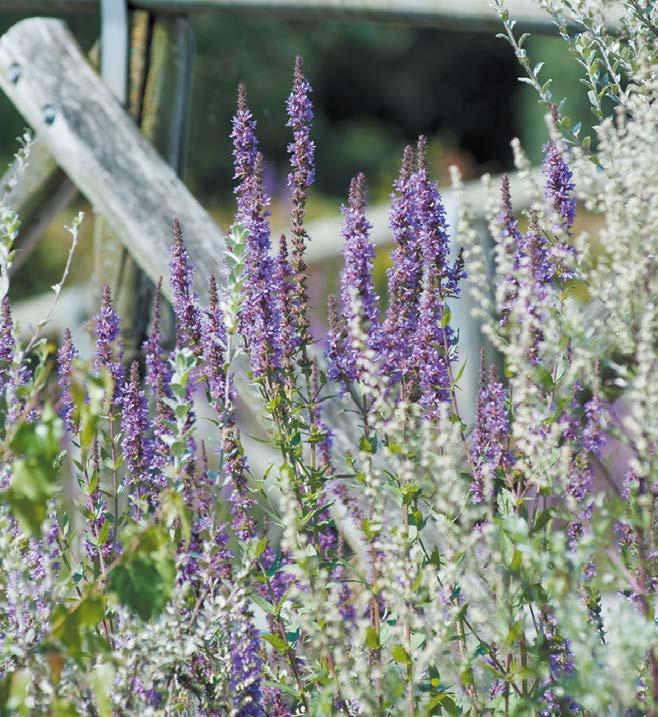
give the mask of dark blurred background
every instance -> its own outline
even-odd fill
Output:
[[[229,12],[194,16],[196,51],[190,129],[184,179],[199,200],[222,221],[232,214],[230,124],[238,83],[245,81],[266,160],[266,177],[275,205],[286,201],[285,182],[289,131],[285,126],[285,101],[290,89],[292,65],[297,52],[304,57],[306,74],[313,86],[316,115],[313,135],[317,145],[317,181],[311,205],[312,217],[336,212],[352,176],[358,171],[367,172],[372,202],[384,199],[396,174],[402,147],[423,132],[429,137],[434,174],[445,184],[449,164],[459,164],[465,179],[511,169],[510,139],[519,135],[533,161],[538,161],[546,133],[542,110],[531,87],[518,82],[519,68],[509,45],[493,34],[437,30],[384,23],[279,20]],[[29,263],[16,276],[12,292],[16,298],[46,289],[58,279],[67,249],[62,227],[67,215],[53,227]],[[554,97],[566,96],[571,116],[586,116],[574,97],[579,96],[576,65],[559,39],[535,37],[526,45],[532,60],[545,60],[545,75],[554,77]],[[0,98],[0,158],[4,166],[10,161],[25,123],[3,94]],[[86,51],[99,35],[99,17],[94,12],[62,16]],[[90,242],[82,242],[74,273],[85,276]],[[5,30],[22,17],[0,14],[0,32]]]

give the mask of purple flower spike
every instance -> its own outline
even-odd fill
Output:
[[[310,138],[311,124],[314,116],[312,103],[310,97],[312,89],[304,75],[302,58],[298,55],[295,62],[293,89],[286,103],[288,118],[286,126],[292,128],[294,140],[288,147],[291,158],[292,171],[288,176],[288,186],[294,190],[298,188],[306,189],[313,184],[315,177],[314,157],[315,151],[315,144]]]
[[[60,414],[66,425],[69,430],[73,430],[73,418],[74,408],[71,391],[71,377],[73,361],[78,357],[78,352],[73,343],[72,336],[70,331],[67,327],[64,332],[64,340],[58,351],[57,359],[58,369],[57,368],[59,382],[61,389],[61,396],[62,404],[60,410]]]
[[[471,488],[474,502],[479,503],[489,500],[492,496],[486,493],[490,488],[496,469],[509,467],[511,460],[510,453],[506,450],[509,440],[509,418],[505,407],[506,393],[503,385],[498,381],[495,367],[491,365],[487,377],[482,366],[481,386],[477,406],[476,422],[472,437],[472,451],[475,474]]]
[[[230,136],[233,143],[234,171],[234,178],[240,182],[235,192],[238,196],[239,212],[244,208],[239,205],[244,181],[252,176],[258,150],[258,142],[255,135],[256,123],[247,104],[246,89],[244,85],[240,85],[238,91],[237,111],[232,121],[232,132]]]
[[[379,338],[378,309],[378,298],[372,283],[372,271],[374,255],[374,247],[369,239],[372,226],[368,221],[365,214],[366,199],[365,190],[365,175],[360,174],[351,180],[348,205],[343,207],[344,221],[342,232],[345,242],[343,253],[344,264],[340,277],[342,310],[347,320],[348,333],[350,325],[361,323],[369,336],[369,347],[377,348]],[[341,376],[346,380],[354,380],[358,378],[357,361],[357,350],[348,334],[340,364],[334,367],[332,374]],[[360,299],[360,313],[355,315],[352,297],[354,291]],[[341,341],[339,336],[333,335],[329,338],[331,345]]]
[[[121,363],[123,352],[120,343],[119,317],[113,308],[111,290],[106,284],[103,289],[101,307],[96,317],[96,348],[93,365],[96,371],[106,368],[111,374],[114,384],[113,394],[115,403],[120,403],[121,388],[123,381],[123,369]]]
[[[427,141],[425,137],[421,136],[418,141],[418,166],[416,176],[416,188],[419,214],[420,246],[424,262],[435,267],[437,277],[445,278],[449,273],[448,261],[449,249],[449,239],[444,207],[438,191],[437,182],[430,179],[428,170],[427,147]]]
[[[248,465],[241,446],[238,429],[233,420],[229,419],[230,425],[226,427],[224,446],[224,468],[227,480],[231,487],[232,527],[241,542],[245,542],[254,537],[255,531],[255,524],[252,512],[255,501],[249,490],[248,479]]]
[[[297,336],[302,344],[310,343],[311,339],[309,328],[308,309],[309,300],[307,287],[308,269],[304,257],[308,236],[304,226],[308,189],[315,180],[315,145],[310,137],[313,109],[310,97],[312,90],[303,73],[302,59],[298,56],[295,63],[293,88],[287,102],[288,121],[287,126],[293,129],[293,142],[287,146],[292,170],[288,176],[288,185],[292,191],[291,233],[293,288],[291,306],[290,310],[295,324]]]
[[[160,313],[162,278],[157,283],[153,299],[151,329],[148,337],[143,346],[143,350],[145,355],[146,373],[145,382],[155,393],[160,379],[164,380],[165,385],[168,383],[170,372],[168,365],[163,356],[162,351],[162,340],[160,326]]]
[[[176,338],[177,348],[187,347],[196,352],[199,350],[200,340],[201,314],[198,301],[198,297],[193,290],[194,273],[188,253],[183,243],[182,228],[178,219],[174,219],[173,224],[174,243],[171,250],[170,273],[170,280],[173,296],[174,311],[176,318]]]
[[[217,410],[222,411],[224,402],[226,385],[225,359],[226,341],[226,331],[223,314],[219,302],[218,286],[216,278],[212,273],[209,278],[209,305],[205,313],[203,325],[202,345],[205,368],[205,374],[210,396],[214,403]]]
[[[519,284],[517,276],[514,272],[518,271],[521,256],[522,244],[522,238],[518,226],[518,222],[513,213],[509,175],[504,175],[502,179],[501,192],[501,207],[498,220],[502,228],[501,237],[511,270],[503,279],[505,289],[500,309],[500,322],[501,326],[506,324],[519,292]]]
[[[422,262],[418,237],[419,226],[413,172],[413,148],[409,145],[404,152],[400,174],[394,185],[395,192],[391,195],[391,213],[389,223],[393,233],[394,249],[391,256],[392,265],[388,272],[388,309],[383,328],[382,342],[389,374],[394,380],[399,380],[407,369],[413,346],[412,339],[416,330],[418,318],[418,307],[422,286]]]
[[[275,266],[275,283],[278,293],[278,298],[281,314],[281,320],[280,343],[285,366],[290,367],[296,348],[299,344],[299,337],[295,329],[295,316],[293,312],[293,299],[295,288],[295,284],[293,280],[291,267],[288,257],[287,241],[285,235],[281,235],[279,242],[279,249]]]
[[[233,620],[233,629],[230,642],[230,656],[231,662],[230,685],[235,717],[265,717],[261,682],[262,676],[262,659],[260,655],[260,642],[257,630],[252,623],[250,615],[245,610],[240,619]]]
[[[576,200],[573,194],[575,186],[572,180],[573,176],[561,153],[559,145],[555,140],[551,140],[543,148],[545,155],[543,166],[543,171],[546,178],[545,195],[555,213],[558,222],[557,229],[561,229],[568,233],[574,222],[576,206]]]
[[[0,328],[1,332],[0,339],[0,364],[2,364],[2,373],[4,377],[8,374],[7,370],[13,361],[14,354],[16,346],[13,331],[14,327],[9,297],[5,296],[2,301],[0,313]]]
[[[135,360],[131,365],[129,379],[125,386],[122,398],[122,416],[121,420],[122,440],[122,450],[128,473],[128,481],[135,489],[138,502],[148,494],[150,486],[149,473],[151,446],[146,437],[148,432],[149,425],[146,399],[143,391],[140,387],[140,381],[138,364]],[[136,516],[139,522],[141,507],[137,505]]]
[[[449,372],[449,351],[454,339],[450,326],[441,326],[443,313],[445,307],[436,286],[437,280],[436,265],[427,266],[420,303],[418,324],[414,340],[412,362],[417,368],[419,385],[421,393],[420,403],[426,410],[426,414],[429,419],[437,419],[441,404],[449,400],[451,387]]]
[[[237,204],[237,220],[248,230],[245,270],[245,280],[241,321],[244,336],[250,356],[252,369],[256,377],[275,373],[281,366],[280,326],[281,320],[277,288],[272,280],[274,273],[274,263],[269,254],[270,245],[269,210],[269,198],[265,193],[262,180],[263,159],[258,150],[258,142],[255,135],[255,123],[246,102],[246,93],[242,85],[239,91],[237,112],[233,120],[233,130],[231,136],[233,141],[234,177],[237,181],[235,189]]]

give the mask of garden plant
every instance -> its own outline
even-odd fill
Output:
[[[343,212],[344,261],[337,296],[330,299],[327,341],[313,340],[308,287],[306,209],[315,174],[312,93],[298,58],[287,104],[292,205],[289,229],[273,247],[257,136],[245,89],[240,87],[232,130],[236,215],[214,267],[191,267],[181,226],[173,216],[169,284],[175,318],[175,339],[169,347],[160,325],[161,285],[156,290],[149,336],[137,361],[124,361],[120,324],[107,286],[93,328],[93,360],[81,361],[70,331],[58,349],[41,336],[48,317],[26,341],[12,320],[8,280],[20,219],[4,205],[0,215],[0,452],[0,715],[206,715],[214,717],[502,715],[658,715],[658,643],[656,632],[658,449],[658,90],[657,5],[643,0],[623,0],[614,31],[607,30],[608,4],[602,0],[543,0],[582,74],[595,123],[590,137],[551,95],[550,81],[527,55],[512,18],[497,0],[502,32],[547,111],[542,184],[537,184],[517,141],[514,160],[532,198],[529,210],[516,215],[507,177],[497,186],[485,179],[493,251],[484,247],[462,200],[457,226],[449,228],[423,136],[405,151],[391,197],[392,261],[385,300],[374,291],[365,176],[353,177]],[[464,355],[450,311],[469,290],[490,349],[483,357]],[[264,473],[250,469],[240,428],[245,405],[260,414],[272,463]],[[482,363],[474,426],[462,420],[460,383],[466,361]],[[194,293],[194,271],[212,271],[207,297]],[[80,219],[71,224],[72,252],[54,301],[67,277]],[[578,230],[576,212],[588,213],[590,234]],[[29,163],[29,140],[17,158]],[[453,187],[461,193],[460,175],[453,169]]]

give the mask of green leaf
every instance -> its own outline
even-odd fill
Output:
[[[267,538],[265,535],[257,544],[255,553],[256,557],[257,558],[261,556],[265,550],[267,546]]]
[[[154,525],[146,528],[133,539],[129,538],[123,541],[127,547],[121,562],[110,571],[108,578],[108,589],[116,595],[119,601],[144,620],[149,620],[159,615],[167,603],[175,583],[175,563],[173,555],[173,546],[170,544],[166,530],[161,526]]]
[[[287,652],[289,648],[288,644],[279,636],[275,634],[261,634],[262,639],[269,643],[275,650],[281,653]]]
[[[366,630],[366,643],[367,647],[373,650],[381,649],[379,632],[372,627],[370,625]]]
[[[391,649],[391,655],[393,659],[397,662],[401,664],[409,664],[411,660],[409,654],[402,644],[395,644]]]
[[[100,593],[91,591],[85,595],[71,608],[61,605],[55,607],[51,616],[52,630],[53,637],[60,641],[71,657],[79,663],[82,659],[82,647],[85,636],[89,629],[94,627],[104,618],[104,600]]]
[[[13,513],[24,528],[34,536],[38,536],[43,522],[46,518],[49,500],[55,494],[57,487],[56,481],[59,470],[60,441],[64,433],[63,423],[50,405],[45,405],[40,421],[33,423],[20,423],[9,445],[16,457],[12,465],[12,480],[5,494],[7,500]]]

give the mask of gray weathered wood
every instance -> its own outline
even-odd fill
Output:
[[[143,270],[154,280],[167,273],[172,217],[179,217],[189,238],[189,252],[198,271],[198,289],[205,294],[207,274],[216,269],[223,242],[219,228],[177,177],[174,171],[166,165],[85,61],[73,38],[61,21],[33,17],[16,24],[0,40],[0,86],[46,144],[54,158],[78,188],[107,220]],[[20,79],[13,84],[7,76],[12,64],[21,67]]]
[[[189,13],[231,11],[295,17],[390,21],[437,27],[460,28],[489,31],[499,25],[488,0],[130,0],[129,7],[150,10],[156,12]],[[98,0],[0,0],[0,10],[10,10],[27,14],[85,10],[98,10]],[[513,17],[517,19],[520,27],[541,32],[554,32],[550,19],[534,0],[508,0],[507,5]],[[611,28],[617,25],[613,12],[610,17]]]

